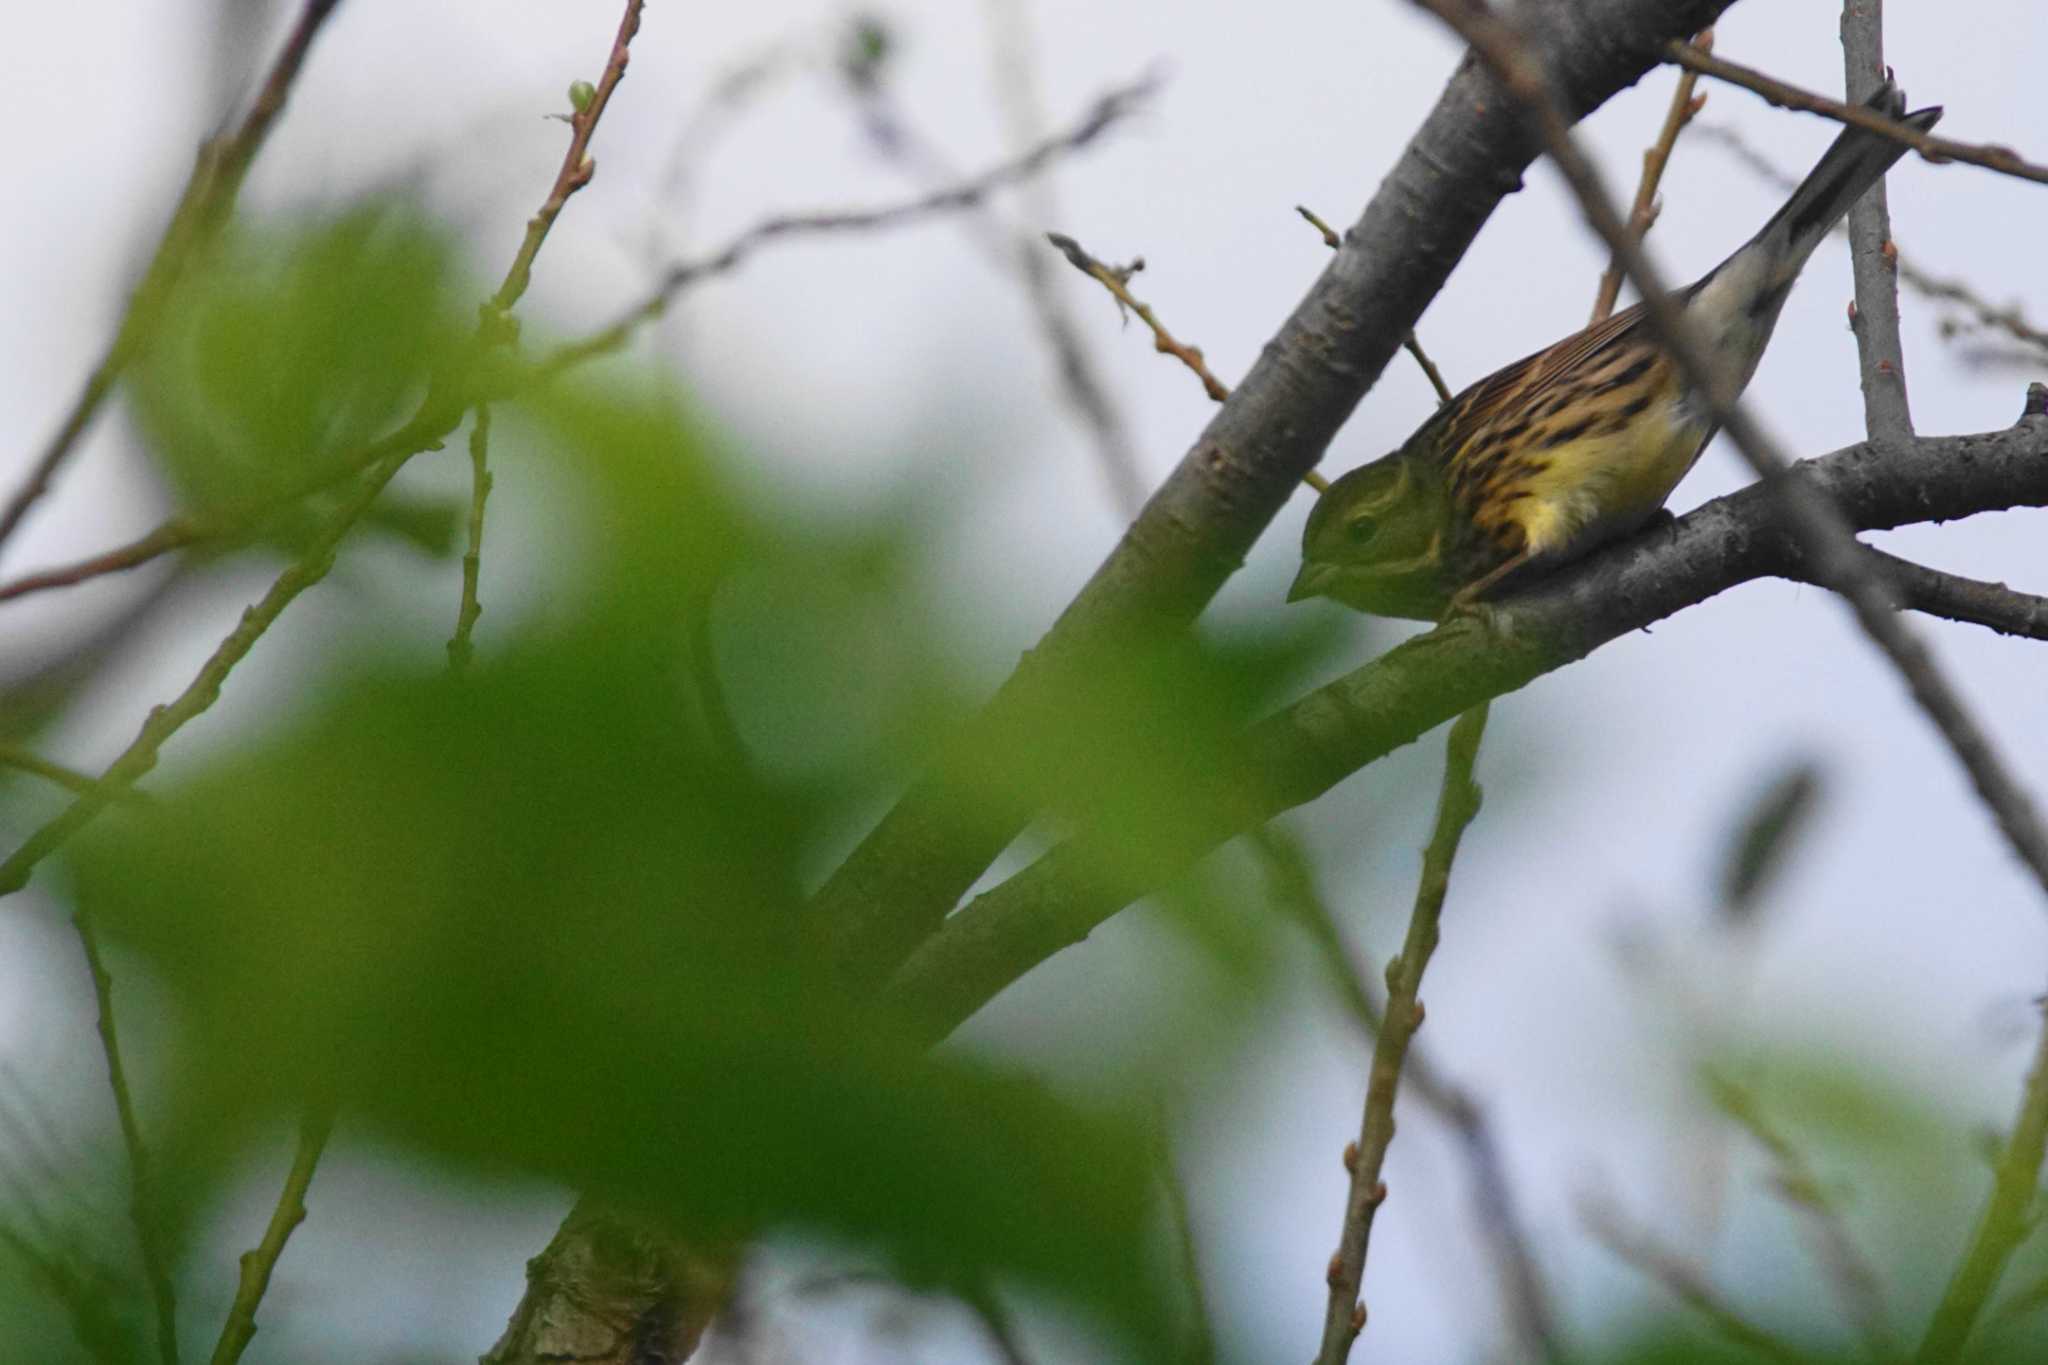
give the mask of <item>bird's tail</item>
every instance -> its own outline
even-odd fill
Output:
[[[1869,130],[1851,126],[1845,128],[1789,199],[1749,244],[1764,247],[1779,279],[1789,284],[1814,250],[1848,211],[1908,150],[1905,143]],[[1903,92],[1887,78],[1864,106],[1924,133],[1938,121],[1944,111],[1938,105],[1905,114]]]

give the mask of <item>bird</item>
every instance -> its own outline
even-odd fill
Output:
[[[1660,345],[1640,302],[1503,368],[1452,397],[1395,451],[1335,479],[1314,504],[1303,533],[1303,563],[1286,600],[1325,597],[1374,615],[1436,622],[1464,610],[1485,611],[1484,599],[1509,583],[1522,584],[1642,528],[1655,517],[1715,432],[1711,407]],[[1819,243],[1908,148],[1902,141],[1850,124],[1762,229],[1706,275],[1672,295],[1728,392],[1737,394],[1752,378],[1795,280]],[[1888,77],[1865,106],[1924,133],[1940,118],[1940,106],[1904,113],[1904,93]]]

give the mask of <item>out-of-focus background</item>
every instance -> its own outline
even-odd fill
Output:
[[[1976,1137],[2009,1117],[2048,972],[2048,918],[1951,759],[1839,605],[1817,590],[1771,581],[1738,589],[1499,702],[1479,773],[1494,798],[1465,842],[1426,995],[1432,1060],[1484,1100],[1566,1330],[1591,1331],[1669,1302],[1586,1233],[1580,1202],[1597,1192],[1658,1227],[1764,1320],[1808,1311],[1816,1275],[1753,1150],[1706,1103],[1699,1063],[1717,1056],[1766,1089],[1788,1073],[1856,1076],[1926,1122],[1826,1172],[1885,1263],[1900,1324],[1920,1321],[1985,1182]],[[531,327],[569,334],[610,318],[667,262],[707,250],[766,214],[887,203],[1073,121],[1101,91],[1153,71],[1160,87],[1140,113],[993,208],[1005,231],[1060,229],[1106,260],[1145,259],[1131,287],[1227,381],[1242,372],[1324,262],[1297,203],[1341,225],[1358,213],[1453,69],[1458,45],[1407,3],[905,0],[869,9],[891,36],[882,90],[911,150],[892,160],[836,66],[853,11],[840,3],[653,4],[596,141],[597,175],[555,227],[523,311]],[[830,520],[921,488],[944,511],[922,524],[916,591],[976,686],[993,686],[1111,548],[1125,520],[986,218],[948,215],[892,231],[791,240],[692,292],[637,345],[680,375],[756,503]],[[11,487],[96,357],[201,141],[246,94],[290,6],[170,0],[0,11],[0,85],[12,92],[0,316],[0,481]],[[457,233],[479,276],[501,269],[560,160],[567,84],[597,75],[618,16],[611,3],[344,0],[244,194],[250,216],[338,207],[372,191],[410,194]],[[1305,955],[1175,1101],[1178,1159],[1221,1343],[1245,1359],[1305,1359],[1314,1351],[1367,1052]],[[267,1358],[470,1358],[495,1337],[568,1197],[544,1180],[456,1178],[344,1130],[264,1310]],[[1372,1314],[1361,1358],[1440,1361],[1514,1358],[1456,1146],[1426,1109],[1405,1107],[1365,1287]],[[1417,330],[1455,388],[1583,324],[1602,262],[1553,174],[1540,165],[1504,204]],[[968,1027],[962,1039],[1086,1091],[1173,1032],[1157,983],[1188,943],[1139,910],[1033,973]],[[0,915],[0,1053],[9,1108],[33,1110],[59,1147],[117,1151],[60,878],[41,880]],[[227,703],[175,743],[171,758],[217,751],[289,712],[338,642],[374,636],[433,661],[453,618],[458,572],[372,553],[302,602],[235,676]],[[1943,132],[2044,154],[2038,74],[2048,63],[2048,12],[2030,0],[1892,3],[1886,52],[1914,102],[1946,105]],[[1397,944],[1441,761],[1434,737],[1290,817],[1369,976]],[[1675,277],[1699,274],[1757,227],[1780,198],[1722,135],[1801,175],[1834,129],[1707,81],[1707,105],[1676,149],[1651,245]],[[1909,262],[2048,319],[2038,257],[2048,205],[2037,185],[1908,157],[1889,178],[1894,235]],[[39,747],[82,768],[104,765],[276,572],[264,559],[228,560],[151,622]],[[1789,449],[1819,455],[1862,436],[1846,245],[1837,238],[1809,267],[1749,395]],[[1055,282],[1125,420],[1149,490],[1209,417],[1209,400],[1097,287],[1048,254]],[[7,551],[0,578],[127,540],[164,516],[167,497],[117,407]],[[1923,433],[2000,428],[2048,364],[1987,333],[1944,334],[1958,311],[1907,290],[1902,301],[1912,409]],[[757,1295],[791,1359],[978,1359],[974,1334],[935,1308],[816,1306],[768,1281]],[[2027,784],[2048,787],[2041,646],[1916,620]],[[479,642],[560,609],[547,486],[504,471],[493,508]],[[1394,636],[1325,604],[1286,607],[1306,489],[1209,612],[1217,633],[1318,618],[1342,636],[1304,683],[1356,665]],[[1733,932],[1718,918],[1716,873],[1734,829],[1764,790],[1800,763],[1819,775],[1813,818],[1752,924]],[[1718,51],[1820,91],[1841,88],[1836,5],[1748,0],[1717,31]],[[1901,554],[1973,576],[2048,591],[2042,515],[2019,511],[1876,538]],[[203,1321],[223,1305],[285,1160],[284,1132],[196,1223],[187,1312]],[[150,589],[160,568],[0,607],[4,656],[62,648]],[[1434,403],[1418,370],[1398,357],[1324,462],[1332,475],[1397,445]],[[1594,114],[1584,133],[1624,191],[1671,94],[1665,69]],[[1737,458],[1717,444],[1676,495],[1679,511],[1746,481]],[[457,498],[467,476],[456,446],[402,486]],[[1920,1183],[1918,1204],[1857,1200],[1884,1162]],[[1038,1359],[1085,1358],[1056,1320],[1035,1324]],[[160,1113],[147,1031],[136,1032],[146,1113]],[[9,847],[47,811],[10,802]],[[1029,89],[1021,122],[1003,100],[1020,73]]]

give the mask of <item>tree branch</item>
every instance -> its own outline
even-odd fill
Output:
[[[1697,73],[1681,71],[1657,138],[1643,154],[1643,166],[1628,217],[1628,227],[1634,239],[1641,242],[1655,222],[1659,209],[1657,191],[1678,137],[1705,104],[1705,95],[1695,96]],[[1589,326],[1605,320],[1613,311],[1623,282],[1623,268],[1618,258],[1611,258],[1599,281]],[[1693,40],[1698,50],[1711,52],[1713,35],[1708,29]]]
[[[1895,121],[1860,105],[1848,104],[1801,89],[1756,70],[1701,51],[1675,39],[1664,50],[1668,60],[1683,67],[1746,88],[1776,106],[1817,115],[1887,136],[1919,152],[1925,159],[1937,163],[1959,161],[2038,183],[2048,183],[2048,167],[2026,160],[2009,147],[1967,143],[1927,133]]]
[[[1772,575],[1805,580],[1809,557],[1802,541],[1785,526],[1774,489],[1760,483],[1706,504],[1672,524],[1601,552],[1495,605],[1495,627],[1461,619],[1414,638],[1252,727],[1234,764],[1189,793],[1176,844],[1146,868],[1102,857],[1085,834],[1062,844],[955,914],[898,972],[887,993],[923,1037],[941,1038],[1025,972],[1234,835],[1317,797],[1348,775],[1483,701],[1506,694],[1603,646],[1746,581]],[[1866,442],[1802,464],[1800,474],[1861,530],[1876,530],[2021,506],[2048,507],[2048,415],[2031,413],[2009,430],[1978,435],[1921,438],[1881,450]]]
[[[1882,177],[1851,208],[1847,218],[1855,291],[1853,330],[1857,341],[1868,434],[1875,440],[1911,437],[1913,428],[1904,373],[1899,313],[1896,248],[1892,244],[1886,184]],[[1886,80],[1882,35],[1882,0],[1844,0],[1841,23],[1847,101],[1860,106]]]
[[[975,759],[1022,717],[1059,704],[1102,649],[1123,647],[1137,634],[1184,628],[1220,588],[1379,375],[1502,196],[1516,188],[1537,147],[1524,118],[1487,74],[1468,61],[1453,75],[1441,98],[1330,263],[1111,554],[998,693],[822,886],[811,907],[817,934],[849,979],[865,987],[881,982],[928,935],[1034,813],[1021,792],[1000,809],[972,789]],[[1644,74],[1668,39],[1707,28],[1731,0],[1527,0],[1518,11],[1579,116]]]
[[[1880,565],[1899,606],[1962,623],[1977,624],[2009,636],[2048,641],[2048,598],[2018,592],[2001,583],[1989,583],[1940,571],[1872,549],[1866,552]]]

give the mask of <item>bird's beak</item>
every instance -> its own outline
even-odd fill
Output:
[[[1334,573],[1334,566],[1326,564],[1305,563],[1294,580],[1287,594],[1287,602],[1292,603],[1324,595]]]

